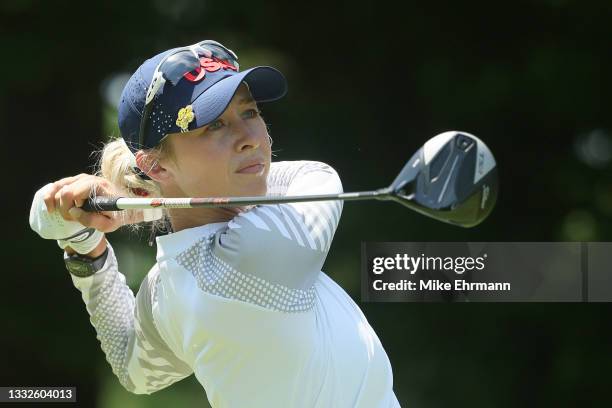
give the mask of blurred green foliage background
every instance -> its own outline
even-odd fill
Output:
[[[39,238],[29,229],[27,218],[33,193],[49,181],[91,170],[91,154],[111,135],[116,136],[115,108],[122,85],[144,59],[166,49],[206,39],[218,40],[238,53],[243,68],[261,64],[277,66],[288,77],[289,93],[284,100],[261,107],[274,139],[275,160],[311,159],[328,163],[338,170],[346,192],[385,187],[415,150],[433,135],[456,128],[480,136],[495,153],[500,170],[501,191],[496,210],[483,225],[468,231],[433,221],[388,202],[347,203],[324,270],[359,302],[360,242],[367,241],[608,241],[612,239],[612,155],[611,74],[612,3],[608,1],[546,0],[502,2],[470,1],[395,2],[371,1],[310,2],[181,0],[73,2],[67,1],[5,0],[0,3],[0,122],[2,126],[2,175],[9,188],[2,193],[5,224],[2,249],[4,265],[0,311],[1,385],[77,385],[79,405],[93,407],[207,406],[204,391],[193,377],[151,396],[134,396],[122,389],[106,363],[78,291],[72,285],[56,244]],[[436,407],[599,406],[609,399],[608,372],[612,362],[608,304],[360,304],[388,353],[393,366],[396,393],[403,406]],[[118,232],[109,236],[129,283],[134,290],[154,260],[154,248],[147,247],[145,238]]]

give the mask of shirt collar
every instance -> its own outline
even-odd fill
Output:
[[[189,228],[162,236],[156,237],[157,251],[157,261],[160,262],[169,257],[174,257],[200,239],[215,232],[229,223],[227,222],[218,222],[216,223],[211,223],[200,226]]]

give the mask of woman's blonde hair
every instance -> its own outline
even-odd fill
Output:
[[[96,152],[98,157],[95,175],[103,178],[110,182],[117,192],[124,197],[163,197],[159,184],[153,180],[140,177],[134,155],[125,142],[123,138],[119,137],[111,140],[105,144],[101,150]],[[158,209],[150,210],[125,210],[120,212],[120,216],[124,218],[124,224],[128,224],[132,230],[137,231],[144,224],[128,222],[128,220],[143,218],[144,212],[144,221],[151,221],[153,230],[166,230],[169,225],[166,210]],[[146,150],[147,156],[152,159],[149,167],[141,170],[145,173],[161,158],[174,158],[167,138],[161,141],[155,148]]]

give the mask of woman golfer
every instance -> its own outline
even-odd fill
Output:
[[[356,303],[321,270],[341,215],[342,202],[334,201],[228,208],[133,210],[123,213],[87,213],[79,208],[92,193],[102,196],[163,197],[273,196],[342,193],[340,178],[329,165],[311,161],[271,162],[271,142],[256,103],[277,100],[287,92],[284,76],[272,67],[257,67],[239,72],[236,54],[214,41],[204,41],[192,46],[169,50],[144,62],[127,82],[119,106],[119,122],[122,138],[108,143],[101,154],[99,176],[81,175],[65,178],[43,187],[35,196],[30,217],[31,227],[45,239],[58,239],[74,284],[81,292],[106,357],[121,384],[130,392],[150,394],[194,373],[204,387],[212,407],[334,407],[398,407],[389,360],[379,340]],[[157,238],[157,261],[143,281],[135,298],[126,284],[111,247],[103,235],[124,225],[168,221],[171,233]]]

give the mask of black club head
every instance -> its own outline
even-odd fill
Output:
[[[479,139],[473,135],[464,132],[450,131],[435,136],[414,154],[390,186],[388,190],[391,195],[391,199],[433,218],[464,227],[472,227],[483,221],[490,213],[495,205],[498,189],[496,162],[489,148]]]

